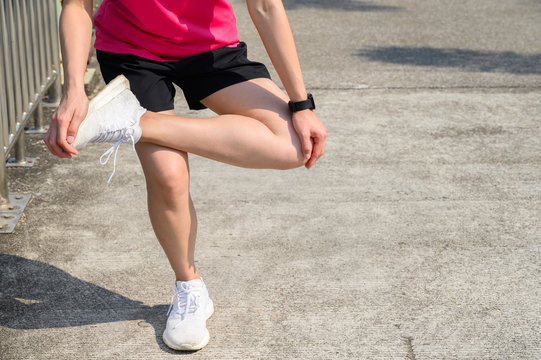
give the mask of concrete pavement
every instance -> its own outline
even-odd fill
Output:
[[[161,342],[174,277],[147,220],[144,178],[136,157],[127,145],[119,151],[116,174],[109,186],[105,183],[112,166],[100,167],[96,160],[108,146],[93,146],[72,161],[50,157],[37,135],[27,136],[31,156],[40,156],[40,164],[33,168],[8,170],[11,188],[35,195],[15,233],[3,236],[0,243],[0,359],[159,359],[180,356],[208,359],[541,359],[540,217],[541,166],[541,5],[534,1],[360,1],[284,0],[295,33],[307,84],[317,100],[318,113],[329,129],[327,152],[316,167],[285,172],[241,169],[191,156],[192,194],[199,217],[197,260],[217,309],[208,324],[212,340],[205,349],[188,355],[170,350]],[[234,1],[241,37],[249,43],[249,56],[269,63],[241,1]],[[178,113],[204,117],[211,112],[188,112],[179,95]]]

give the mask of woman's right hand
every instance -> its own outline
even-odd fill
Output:
[[[58,108],[52,117],[49,129],[44,138],[45,143],[52,154],[61,158],[70,158],[79,152],[71,145],[75,139],[79,126],[87,114],[89,102],[84,90],[84,78],[92,36],[92,20],[93,0],[64,0],[59,22],[59,29],[64,72],[64,85],[62,98]]]
[[[83,89],[79,90],[65,91],[63,95],[58,108],[52,116],[50,126],[43,140],[52,154],[61,158],[70,158],[74,155],[78,154],[77,150],[71,145],[74,141],[81,123],[86,116],[88,109],[88,99]]]

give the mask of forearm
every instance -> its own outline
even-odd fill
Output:
[[[281,0],[248,0],[247,3],[250,15],[259,33],[264,45],[286,91],[292,101],[298,101],[307,99],[307,94],[295,45],[293,37],[289,23]]]
[[[60,35],[64,74],[64,86],[65,90],[79,90],[84,89],[84,74],[85,74],[92,34],[92,0],[73,0],[64,2],[60,19]]]

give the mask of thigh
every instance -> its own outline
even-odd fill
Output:
[[[262,123],[266,126],[276,135],[297,145],[299,144],[298,136],[295,132],[291,122],[291,115],[287,104],[288,100],[287,96],[272,80],[264,78],[257,78],[230,86],[218,91],[200,101],[217,114],[233,114],[246,116]]]
[[[270,75],[264,64],[249,60],[247,56],[247,47],[245,43],[241,42],[235,47],[225,47],[201,53],[179,61],[174,64],[176,71],[175,83],[181,87],[190,109],[196,110],[206,108],[201,100],[224,88],[253,79],[260,78],[266,78],[270,79]]]

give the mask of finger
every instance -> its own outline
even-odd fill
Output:
[[[58,157],[63,158],[69,158],[72,156],[69,154],[65,153],[61,147],[59,145],[55,144],[51,144],[51,145],[49,148],[52,154]]]
[[[46,146],[51,154],[56,155],[53,152],[52,148],[51,147],[50,142],[49,133],[47,133],[44,138],[43,140]]]
[[[67,156],[63,151],[58,145],[56,142],[56,138],[54,134],[51,134],[46,144],[50,152],[54,155],[61,158],[66,158]]]
[[[315,155],[312,155],[309,160],[305,165],[306,168],[309,169],[315,164],[318,159],[319,158]]]
[[[49,144],[49,141],[47,135],[46,135],[43,140],[43,141],[50,153],[54,155],[51,148]]]
[[[312,155],[306,165],[308,169],[314,165],[323,154],[325,146],[325,142],[324,138],[323,140],[317,137],[314,138],[314,143],[312,153]]]
[[[52,132],[49,138],[49,142],[48,147],[52,154],[58,157],[63,158],[71,158],[70,154],[65,152],[58,143],[57,139],[58,140],[56,131]]]
[[[71,154],[66,152],[59,146],[58,141],[58,126],[57,128],[58,121],[58,117],[56,113],[52,116],[50,127],[44,139],[44,143],[45,142],[50,152],[54,155],[61,158],[71,158]]]
[[[78,155],[78,153],[77,149],[70,144],[68,143],[67,138],[65,138],[59,144],[62,149],[63,152],[67,154],[69,154],[69,158],[71,158],[71,155]]]
[[[71,122],[67,130],[67,143],[71,145],[74,141],[78,132],[78,130],[84,118],[84,115],[80,113],[76,112],[75,112]]]
[[[60,156],[55,147],[56,139],[57,126],[56,128],[57,120],[57,113],[55,112],[52,116],[49,128],[43,139],[44,142],[51,153],[52,154],[56,156]]]
[[[53,136],[56,132],[56,127],[54,126],[55,120],[53,114],[53,120],[52,118],[51,124],[43,140],[48,149],[51,153],[52,154],[56,156],[59,156],[53,144],[57,140],[53,140]]]
[[[63,155],[63,157],[71,158],[72,156],[72,154],[77,155],[77,151],[74,147],[69,144],[68,144],[66,139],[63,140],[58,142],[57,141],[57,145],[60,149]]]
[[[317,157],[318,158],[319,158],[324,154],[326,143],[324,136],[323,138],[318,138],[316,142],[315,143],[313,152],[316,153]]]
[[[304,158],[306,159],[310,159],[312,153],[312,149],[313,145],[309,133],[301,133],[299,137],[301,144],[301,150]]]
[[[60,126],[57,131],[56,134],[56,144],[61,147],[62,151],[66,154],[68,154],[71,159],[71,154],[73,154],[77,155],[77,151],[72,145],[68,143],[67,138],[67,132],[69,124],[69,122],[67,121],[58,121],[60,122]]]

